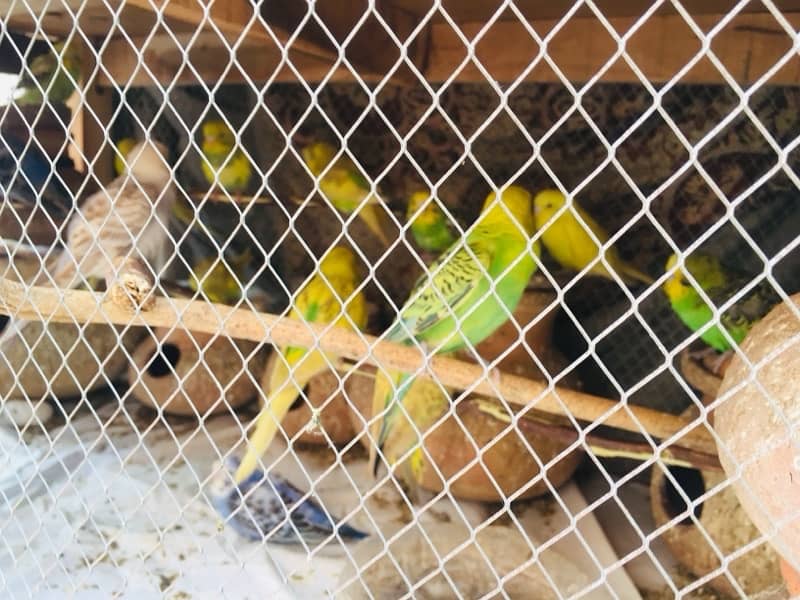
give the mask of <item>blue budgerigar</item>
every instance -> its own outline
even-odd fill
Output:
[[[240,460],[236,457],[228,457],[223,466],[211,480],[209,494],[214,508],[239,535],[254,541],[265,540],[277,544],[298,544],[302,542],[313,547],[336,535],[343,540],[358,540],[364,538],[366,534],[329,516],[321,505],[278,475],[272,474],[265,475],[259,468],[255,470],[237,486],[234,482],[234,473],[238,468]]]
[[[29,145],[14,136],[4,133],[0,139],[0,193],[6,201],[16,208],[33,208],[38,205],[42,207],[52,216],[65,217],[70,211],[74,203],[72,195],[62,180],[64,173],[57,172],[52,162],[42,151],[32,139]]]

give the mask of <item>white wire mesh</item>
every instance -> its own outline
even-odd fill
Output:
[[[789,324],[782,344],[755,360],[737,345],[733,326],[722,334],[749,375],[716,397],[686,371],[704,340],[681,323],[664,295],[671,253],[718,326],[769,296],[797,320],[798,263],[797,88],[772,81],[798,64],[797,15],[770,1],[735,3],[713,19],[677,1],[651,2],[621,26],[614,7],[578,1],[545,23],[528,2],[476,3],[471,17],[449,2],[397,3],[414,17],[399,28],[394,5],[371,1],[337,21],[323,2],[287,8],[283,16],[267,3],[0,1],[0,42],[27,90],[0,115],[4,278],[23,282],[32,310],[11,312],[0,345],[3,400],[0,583],[3,597],[443,597],[628,598],[664,594],[699,598],[710,589],[738,597],[789,597],[778,575],[778,556],[800,568],[789,532],[797,530],[797,460],[780,463],[768,443],[741,450],[749,423],[733,438],[713,417],[747,387],[762,403],[751,419],[770,421],[769,442],[797,457],[798,397],[793,381],[764,380],[796,348],[798,324]],[[429,191],[456,239],[474,240],[484,197],[512,186],[557,189],[570,200],[531,234],[526,253],[538,267],[525,298],[535,298],[535,314],[500,304],[493,310],[508,319],[504,335],[465,343],[457,358],[479,365],[483,377],[461,387],[434,375],[430,393],[444,406],[432,415],[401,403],[399,417],[422,443],[424,474],[412,485],[400,469],[420,446],[401,447],[390,470],[390,447],[379,453],[377,477],[370,475],[363,449],[372,445],[372,381],[397,365],[382,364],[374,337],[388,338],[420,272],[433,281],[450,267],[419,247],[404,210],[411,191]],[[299,395],[259,467],[271,475],[255,491],[263,497],[294,484],[300,506],[369,535],[353,542],[343,527],[312,539],[296,520],[283,518],[248,540],[237,529],[286,510],[285,498],[265,507],[246,502],[218,515],[222,464],[244,451],[251,421],[278,390],[269,388],[269,370],[285,366]],[[336,282],[319,268],[326,252],[337,244],[353,249],[359,277],[345,298],[333,293],[337,316],[300,332],[313,338],[324,372],[306,382],[300,368],[264,342],[227,337],[239,317],[223,305],[314,320],[302,296],[311,281]],[[489,279],[469,308],[447,303],[448,286],[433,287],[430,299],[461,333],[488,317],[482,303],[501,294],[499,281],[526,260],[479,264],[488,246],[462,244],[463,260]],[[667,80],[650,81],[635,41],[666,14],[698,43]],[[61,253],[79,264],[90,252],[76,250],[79,229],[109,268],[80,265],[80,287],[101,291],[79,306],[57,291],[72,323],[56,319],[31,286],[59,286],[54,265]],[[753,50],[748,57],[763,70],[742,76],[721,39],[751,13],[768,18],[773,61]],[[616,49],[587,76],[575,78],[558,44],[579,21]],[[602,251],[576,268],[558,265],[545,233],[568,214]],[[135,152],[124,158],[126,187],[110,185],[112,145],[124,137],[164,143],[166,156],[137,175]],[[111,293],[155,290],[159,308],[135,307],[130,316],[164,310],[178,314],[161,328],[121,324]],[[418,55],[434,30],[455,40],[460,53],[450,72],[433,82]],[[748,274],[710,290],[686,262],[707,253]],[[675,467],[676,449],[690,447],[694,428],[705,431],[728,471],[699,470],[696,454]],[[359,360],[337,361],[324,339],[343,327],[355,330],[368,351]],[[345,210],[328,185],[341,160],[350,161],[362,195]],[[407,337],[407,344],[428,357],[412,375],[430,375],[443,340]],[[542,382],[523,407],[509,395],[508,371]],[[214,120],[234,137],[215,165],[204,126]],[[319,170],[304,160],[304,149],[321,140],[333,144],[335,159]],[[784,503],[753,484],[753,472],[775,467],[775,491],[794,490]],[[612,247],[655,281],[632,286],[616,264]],[[693,416],[667,435],[652,430],[660,415],[685,411]],[[361,295],[370,306],[364,332],[341,306]],[[491,52],[512,54],[520,69],[498,81]],[[389,244],[383,245],[358,214],[376,206]],[[56,77],[36,76],[36,56],[55,58]],[[591,393],[599,408],[576,411],[575,388]],[[499,28],[518,30],[509,48],[495,45]],[[186,298],[205,303],[203,334]],[[703,66],[716,83],[696,84],[691,73]],[[266,340],[278,335],[274,321],[260,318]],[[229,183],[235,169],[250,173],[244,186]],[[148,186],[160,169],[168,169],[168,184]],[[518,235],[526,226],[503,206]],[[71,152],[84,171],[64,166]],[[760,532],[748,521],[760,512]],[[64,194],[70,211],[58,214]],[[622,69],[628,83],[612,82]]]

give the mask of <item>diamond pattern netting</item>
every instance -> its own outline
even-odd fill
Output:
[[[774,363],[788,343],[754,361],[735,344],[733,328],[721,334],[750,378],[715,398],[685,368],[704,341],[684,326],[663,291],[671,276],[664,266],[674,252],[681,268],[693,254],[710,254],[748,275],[716,297],[693,271],[685,277],[718,324],[746,309],[762,288],[800,318],[790,295],[800,290],[798,262],[797,88],[772,82],[781,69],[796,68],[798,42],[792,19],[771,2],[737,2],[712,25],[679,2],[654,2],[622,30],[603,5],[578,1],[541,28],[530,16],[528,3],[506,0],[466,25],[459,7],[440,0],[418,9],[402,35],[388,7],[368,2],[343,32],[322,6],[308,5],[285,32],[259,2],[248,6],[241,28],[225,26],[214,2],[191,8],[201,18],[193,26],[176,19],[168,4],[135,2],[152,26],[140,31],[122,2],[0,2],[40,44],[0,33],[36,103],[14,102],[1,115],[4,278],[22,281],[29,308],[11,312],[0,346],[0,387],[8,423],[0,438],[7,475],[0,483],[0,589],[11,598],[51,593],[206,595],[241,598],[252,592],[347,597],[525,597],[634,597],[632,575],[646,565],[650,586],[687,598],[707,586],[746,598],[775,590],[754,587],[738,566],[768,551],[776,574],[775,538],[800,517],[795,511],[731,544],[707,519],[712,506],[732,496],[770,516],[771,507],[747,474],[770,452],[766,447],[743,457],[710,416],[746,386],[756,391],[797,453],[797,418],[756,375]],[[381,363],[375,339],[392,327],[421,272],[433,278],[448,266],[430,267],[436,252],[422,251],[406,218],[406,200],[418,189],[430,190],[455,238],[472,239],[486,194],[511,186],[558,189],[572,200],[531,236],[545,246],[525,296],[539,302],[536,315],[497,307],[508,319],[505,336],[466,345],[456,358],[480,366],[484,377],[458,389],[436,377],[430,392],[445,408],[431,416],[400,403],[397,417],[423,445],[378,452],[378,477],[367,477],[363,447],[374,445],[371,381],[397,366]],[[107,300],[126,267],[102,282],[81,275],[81,288],[102,292],[65,316],[40,307],[32,284],[53,286],[52,263],[70,249],[68,223],[94,223],[79,203],[108,186],[109,147],[123,138],[159,140],[177,201],[169,216],[153,210],[139,229],[122,224],[136,254],[158,230],[167,256],[142,263],[174,318],[157,328],[124,324]],[[286,365],[299,394],[261,465],[297,485],[301,503],[316,501],[323,516],[369,531],[369,539],[353,545],[340,528],[313,542],[291,518],[294,550],[275,544],[274,530],[248,541],[232,532],[234,517],[214,514],[216,465],[244,450],[250,422],[269,395],[265,363]],[[369,307],[364,335],[349,314],[339,323],[357,331],[367,354],[341,364],[330,352],[320,354],[332,380],[301,381],[301,368],[263,342],[281,334],[279,324],[259,315],[263,340],[228,340],[239,319],[225,304],[254,312],[297,316],[305,285],[337,283],[319,268],[327,250],[337,244],[352,248],[360,277],[349,297],[333,297],[339,306],[363,294]],[[635,50],[636,37],[664,13],[678,18],[698,46],[668,81],[650,82]],[[772,18],[770,32],[783,40],[774,63],[742,83],[719,41],[753,10]],[[577,19],[591,19],[616,49],[592,75],[578,82],[553,50]],[[692,488],[671,459],[698,426],[733,471]],[[321,140],[333,144],[337,160],[349,160],[365,194],[345,213],[327,187],[334,161],[319,170],[304,160],[304,149]],[[563,215],[575,215],[577,228],[605,252],[575,270],[558,264],[543,232]],[[464,55],[441,82],[428,81],[415,53],[435,24],[457,40]],[[487,49],[495,29],[514,24],[530,58],[508,81],[496,81]],[[708,549],[709,561],[683,577],[662,546],[676,528]],[[502,293],[495,280],[465,311],[447,303],[443,286],[431,295],[461,332],[480,314],[481,303]],[[93,80],[114,81],[118,67],[105,61],[115,43],[134,57],[132,76],[105,89],[113,97],[100,109]],[[358,60],[364,38],[379,32],[397,55],[376,74]],[[96,227],[108,229],[132,194],[156,203],[145,183],[132,176],[130,189],[108,194],[111,208]],[[500,372],[525,376],[543,384],[525,407],[508,399]],[[256,79],[243,56],[254,39],[275,49],[274,71]],[[652,475],[673,500],[662,521],[639,496]],[[218,81],[204,81],[207,67],[191,60],[212,39],[225,66]],[[692,417],[668,436],[653,433],[647,410]],[[589,419],[574,412],[573,390],[612,400]],[[389,244],[383,245],[357,213],[374,196]],[[206,125],[216,122],[233,140],[213,165]],[[654,282],[631,286],[614,264],[611,248]],[[48,8],[72,24],[63,46],[48,37]],[[36,55],[53,55],[60,76],[44,80],[33,73]],[[301,329],[321,349],[337,326],[331,322]],[[196,302],[205,302],[206,333],[186,332]],[[57,186],[79,202],[59,216],[50,203]],[[399,467],[422,459],[423,473],[412,487]],[[106,38],[83,28],[99,17],[115,25]],[[710,65],[718,83],[694,84],[692,71]],[[411,339],[408,346],[431,356],[440,344]],[[118,259],[99,233],[94,245],[110,263]],[[81,47],[80,73],[68,70],[71,47]],[[308,39],[316,46],[314,79],[308,79]],[[175,72],[159,56],[166,48],[178,50]],[[237,167],[251,174],[243,186],[228,183]],[[82,172],[63,167],[69,152],[86,166]],[[629,75],[627,84],[606,81],[622,67]],[[467,260],[480,263],[480,247],[466,245]],[[525,224],[503,206],[507,218],[524,234]],[[76,145],[68,133],[82,130],[88,139]],[[62,100],[51,101],[61,84],[69,91]],[[495,279],[521,265],[518,256]],[[75,308],[62,289],[59,305]],[[415,377],[433,368],[417,362]],[[275,511],[289,506],[276,495]]]

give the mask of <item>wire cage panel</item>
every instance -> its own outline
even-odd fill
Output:
[[[798,202],[798,7],[791,2],[570,2],[398,0],[347,4],[200,0],[0,0],[0,68],[12,82],[0,115],[0,170],[2,253],[0,356],[2,475],[0,486],[0,596],[10,597],[658,598],[790,598],[800,594],[797,364],[800,214]]]

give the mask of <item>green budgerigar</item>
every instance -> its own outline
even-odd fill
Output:
[[[714,321],[714,310],[703,299],[682,268],[676,268],[678,260],[677,255],[672,255],[666,265],[667,272],[675,269],[675,273],[664,283],[663,288],[675,312],[687,327],[696,332],[702,332],[701,339],[718,352],[731,350],[731,345],[720,328],[720,323],[737,345],[744,339],[752,326],[768,313],[771,308],[782,300],[767,281],[763,281],[721,315],[718,324],[711,325]],[[724,268],[717,257],[701,254],[692,254],[685,259],[685,266],[715,305],[721,305],[749,282],[751,278]]]
[[[43,103],[43,93],[49,103],[63,103],[71,96],[80,83],[81,71],[81,64],[80,55],[74,43],[66,47],[64,41],[60,41],[53,44],[53,50],[37,55],[29,63],[17,87],[15,102],[21,105]]]
[[[460,239],[437,260],[420,279],[385,337],[388,341],[411,345],[416,341],[440,353],[452,352],[481,342],[503,324],[515,309],[537,265],[540,248],[538,241],[532,243],[531,237],[535,229],[530,192],[518,186],[509,186],[498,199],[494,192],[488,196],[478,221],[464,239]],[[372,448],[371,461],[373,469],[377,469],[376,453],[390,434],[398,413],[398,403],[402,401],[410,383],[408,373],[390,372],[388,378],[379,371],[376,378],[373,402]]]
[[[315,177],[320,177],[319,186],[322,193],[335,208],[345,214],[356,212],[359,217],[384,246],[389,246],[389,240],[386,232],[388,216],[379,199],[372,194],[370,184],[362,172],[349,157],[343,154],[333,162],[337,152],[333,145],[323,142],[315,142],[303,148],[302,155],[307,167]]]
[[[421,190],[413,193],[410,197],[407,205],[406,218],[410,225],[410,229],[417,245],[424,251],[440,253],[449,247],[455,242],[456,238],[447,216],[428,191]]]

